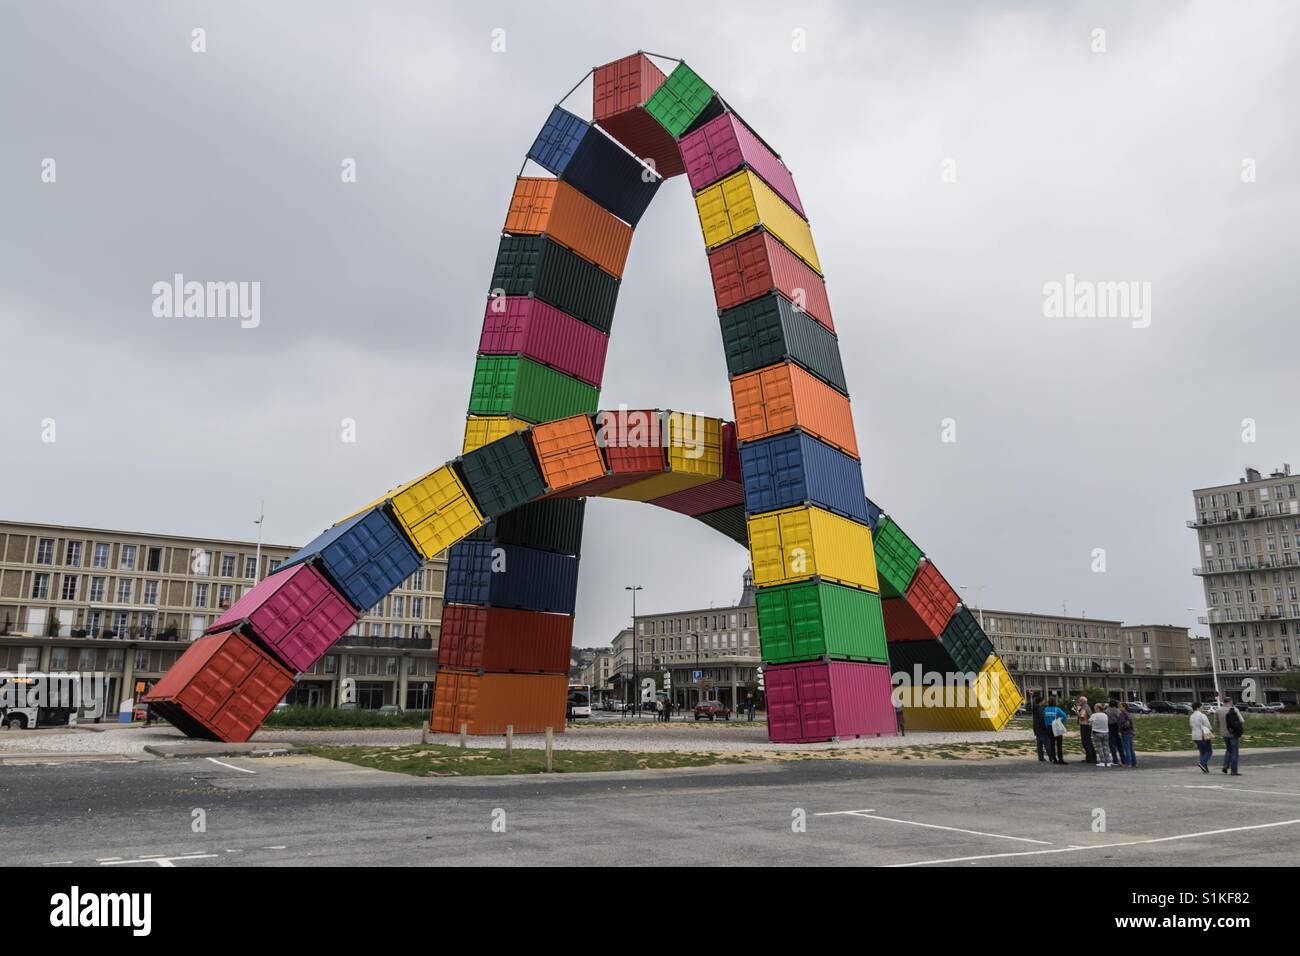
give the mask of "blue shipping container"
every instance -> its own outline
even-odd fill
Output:
[[[320,567],[334,586],[359,611],[367,611],[420,567],[422,560],[387,512],[386,506],[381,505],[353,517],[327,530],[284,562],[283,568],[318,557]]]
[[[800,431],[795,431],[740,446],[741,470],[747,510],[751,514],[787,508],[809,501],[823,508],[865,523],[868,519],[860,462]]]
[[[879,520],[884,513],[871,499],[866,498],[866,507],[868,522],[873,533],[876,531]]]
[[[582,119],[557,106],[552,112],[528,153],[528,157],[617,216],[635,227],[656,193],[663,178],[650,175],[646,167],[603,133]]]
[[[472,540],[459,543],[450,549],[444,598],[446,603],[484,605],[571,614],[575,612],[578,558],[519,546]]]

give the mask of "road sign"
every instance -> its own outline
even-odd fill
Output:
[[[671,690],[671,672],[666,670],[663,674],[663,689],[667,691]]]
[[[757,686],[760,691],[764,690],[764,684],[763,669],[761,666],[756,668],[757,680]]]

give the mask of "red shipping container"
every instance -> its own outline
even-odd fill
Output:
[[[775,154],[733,113],[724,113],[682,138],[679,147],[692,190],[698,192],[745,165],[752,170],[803,218],[807,220],[790,171]]]
[[[488,299],[478,351],[485,354],[522,354],[591,385],[600,386],[609,342],[608,335],[538,299],[526,296],[501,296]]]
[[[834,327],[824,280],[792,252],[765,230],[758,230],[708,252],[709,263],[717,307],[724,310],[776,290],[793,302],[801,304],[804,312],[833,333]]]
[[[693,517],[700,514],[743,503],[744,499],[743,487],[739,482],[727,479],[721,479],[681,490],[650,501],[653,505]]]
[[[945,630],[959,604],[959,597],[931,562],[923,559],[904,597],[887,599],[882,602],[885,623],[886,637],[888,642],[934,640]]]
[[[667,77],[641,52],[595,68],[593,75],[593,120],[633,154],[652,163],[656,171],[665,178],[681,174],[685,169],[678,145],[671,134],[642,108]]]
[[[503,735],[509,725],[517,733],[543,733],[548,726],[557,734],[565,730],[568,675],[492,673],[481,674],[441,669],[436,677],[429,729],[436,733],[458,733],[462,723],[467,724],[467,733],[473,735]]]
[[[201,638],[193,643],[180,658],[142,699],[189,737],[241,743],[248,740],[280,700],[294,686],[293,674],[255,643],[241,633],[229,631]]]
[[[333,587],[311,563],[303,563],[275,574],[261,581],[216,620],[204,633],[213,634],[236,629],[253,637],[287,667],[296,672],[305,671],[358,620],[358,612]]]
[[[573,616],[541,612],[469,605],[446,604],[443,611],[438,650],[438,669],[508,672],[568,674],[574,621]]]
[[[892,736],[897,733],[890,670],[887,665],[839,661],[766,665],[763,672],[767,704],[769,741],[780,743],[801,743],[870,736]]]
[[[667,434],[667,426],[658,410],[600,411],[595,416],[596,437],[610,469],[607,475],[554,494],[549,497],[574,497],[597,496],[667,470],[667,456],[663,441]]]

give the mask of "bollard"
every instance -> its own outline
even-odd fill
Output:
[[[506,726],[506,732],[505,755],[506,759],[511,759],[513,750],[513,725],[511,724]]]
[[[465,749],[467,746],[467,723],[462,721],[460,725],[459,744],[461,749]]]
[[[428,744],[429,740],[430,722],[426,720],[422,724],[421,744]]]
[[[545,772],[553,772],[553,729],[549,726],[545,728]]]

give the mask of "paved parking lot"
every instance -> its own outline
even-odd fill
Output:
[[[816,760],[672,771],[493,778],[415,778],[305,757],[93,761],[6,767],[0,794],[0,835],[10,864],[130,866],[328,864],[641,864],[647,857],[667,865],[860,864],[888,866],[1093,865],[1211,865],[1220,867],[1300,864],[1300,750],[1265,750],[1245,753],[1241,778],[1199,774],[1190,755],[1149,756],[1138,771],[1040,765],[1033,761],[931,761],[904,763]]]

